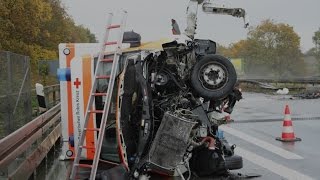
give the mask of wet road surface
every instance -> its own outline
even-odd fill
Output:
[[[245,160],[244,167],[240,172],[252,172],[261,174],[262,177],[256,179],[320,179],[320,140],[320,99],[308,100],[303,100],[299,99],[293,100],[289,99],[290,96],[270,95],[251,93],[244,93],[244,99],[238,103],[232,115],[235,122],[221,127],[222,130],[225,130],[225,136],[231,144],[237,144],[236,153],[242,156]],[[282,121],[284,117],[284,108],[287,103],[290,107],[292,119],[297,119],[293,121],[293,127],[296,137],[302,138],[302,142],[285,143],[275,140],[275,138],[281,136],[282,128]]]
[[[236,144],[235,153],[244,157],[244,168],[237,171],[231,171],[234,173],[251,174],[251,173],[263,175],[257,179],[271,179],[269,180],[296,179],[300,180],[309,179],[320,179],[320,122],[320,99],[308,100],[290,99],[290,96],[276,95],[270,95],[255,93],[243,93],[244,99],[237,103],[231,118],[236,121],[230,124],[221,126],[224,131],[224,135],[230,144]],[[41,168],[35,179],[46,179],[51,180],[62,179],[66,179],[66,174],[71,165],[66,161],[58,161],[58,149],[53,158],[46,160],[51,162],[45,168]],[[287,103],[290,107],[295,135],[303,140],[302,141],[293,143],[283,143],[275,140],[275,138],[281,136],[282,128],[282,122],[284,115],[284,108]]]

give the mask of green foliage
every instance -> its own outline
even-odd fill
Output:
[[[217,43],[216,46],[216,53],[222,55],[223,55],[227,57],[230,57],[228,55],[229,49],[226,47]]]
[[[39,74],[44,76],[48,76],[49,74],[49,68],[48,64],[41,64],[39,67]]]
[[[86,28],[80,25],[80,26],[75,25],[73,19],[69,17],[65,10],[61,5],[60,0],[1,0],[0,3],[0,50],[12,51],[13,52],[29,56],[31,57],[32,70],[36,70],[38,60],[43,59],[56,59],[58,55],[58,44],[64,42],[84,42],[82,43],[96,42],[95,36]]]
[[[319,47],[320,45],[320,28],[319,30],[315,32],[313,38],[312,37],[314,44],[317,46],[315,47]]]
[[[251,27],[248,34],[248,39],[240,41],[231,45],[230,46],[225,54],[231,57],[240,57],[246,59],[246,72],[253,75],[257,74],[266,75],[266,73],[279,77],[298,76],[304,74],[304,64],[302,58],[302,54],[300,48],[300,38],[290,25],[281,23],[276,23],[271,20],[266,20],[256,27]]]
[[[246,50],[244,49],[247,48],[247,41],[245,40],[240,40],[239,42],[235,43],[229,45],[229,47],[225,47],[220,45],[218,45],[217,49],[217,53],[220,54],[221,54],[227,57],[234,58],[239,58],[241,54],[242,53]]]
[[[315,45],[315,47],[311,49],[307,52],[308,54],[313,56],[316,57],[317,61],[318,59],[318,63],[317,66],[320,71],[320,27],[319,30],[315,32],[313,37],[312,38],[313,41]]]
[[[315,56],[320,62],[320,28],[319,30],[315,32],[313,37],[312,38],[313,41],[315,45],[316,46],[308,51],[309,54]]]

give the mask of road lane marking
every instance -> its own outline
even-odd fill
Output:
[[[240,138],[248,142],[256,145],[266,150],[276,154],[284,158],[289,159],[302,159],[304,158],[300,156],[291,152],[278,147],[269,143],[256,138],[248,135],[242,132],[237,130],[230,127],[224,126],[220,126],[219,129],[224,131],[232,135]]]
[[[273,161],[265,158],[254,153],[246,150],[240,147],[235,148],[235,152],[236,154],[241,156],[249,161],[266,169],[267,169],[272,172],[279,175],[280,176],[290,180],[310,180],[314,179],[310,177],[297,171],[284,166]]]

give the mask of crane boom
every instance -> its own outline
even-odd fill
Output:
[[[212,3],[208,0],[204,2],[204,0],[190,0],[189,3],[187,10],[187,28],[185,29],[185,33],[189,38],[194,39],[194,35],[196,34],[197,21],[198,7],[201,3],[202,5],[202,11],[208,14],[225,15],[230,15],[234,17],[243,18],[244,20],[244,28],[248,27],[249,23],[246,20],[246,12],[244,9],[240,8],[232,8],[218,7]]]
[[[185,29],[185,33],[189,38],[194,39],[194,35],[197,33],[195,33],[197,24],[197,20],[198,8],[199,4],[203,3],[203,1],[197,0],[190,0],[187,9],[187,28]]]

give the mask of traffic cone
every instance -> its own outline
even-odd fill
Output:
[[[286,105],[285,110],[285,115],[283,123],[282,136],[280,137],[278,137],[275,139],[284,142],[290,142],[301,141],[301,139],[296,137],[295,136],[293,129],[293,126],[290,113],[289,107],[290,106]]]

